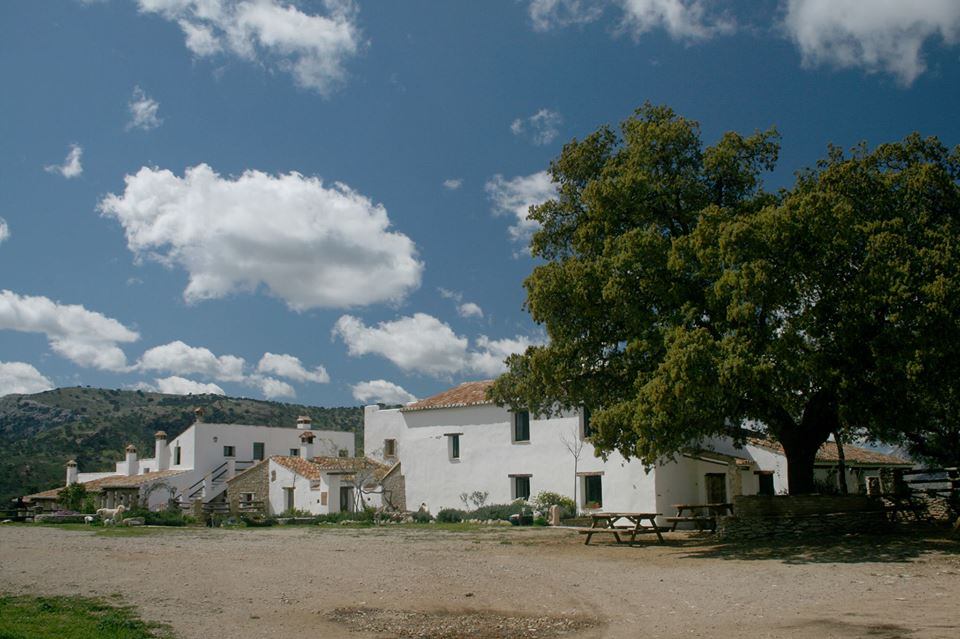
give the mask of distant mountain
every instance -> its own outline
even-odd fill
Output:
[[[81,472],[113,470],[115,461],[122,461],[126,444],[133,443],[144,457],[152,456],[154,448],[154,432],[164,429],[171,439],[193,424],[195,407],[204,407],[204,420],[210,422],[295,427],[297,415],[309,415],[317,429],[354,432],[358,451],[362,448],[363,410],[357,407],[326,408],[210,395],[170,395],[148,392],[75,387],[53,390],[31,395],[8,395],[0,398],[0,503],[7,504],[15,497],[62,485],[66,461],[76,458]]]

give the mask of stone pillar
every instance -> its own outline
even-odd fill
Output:
[[[204,476],[203,483],[202,496],[204,500],[212,497],[212,477],[210,473],[208,473]]]
[[[203,500],[200,498],[195,498],[192,503],[192,515],[196,520],[201,522],[205,521],[204,515],[203,504]]]
[[[228,480],[233,478],[236,474],[236,462],[235,458],[229,458],[226,463],[227,463],[227,474],[226,476]]]
[[[731,493],[728,497],[728,501],[732,503],[732,499],[743,494],[741,470],[739,465],[734,461],[730,461],[727,466],[727,478],[730,488]]]
[[[551,505],[548,510],[548,522],[550,526],[559,526],[561,521],[560,516],[560,507],[557,505]]]

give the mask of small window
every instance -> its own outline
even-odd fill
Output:
[[[265,455],[265,444],[262,442],[253,442],[253,460],[263,460]]]
[[[348,452],[350,452],[346,449],[342,449],[342,448],[338,450],[338,457],[342,458],[346,458],[348,456]]]
[[[270,481],[272,482],[276,480],[276,472],[275,470],[271,470],[270,475]]]
[[[223,456],[230,458],[235,457],[235,446],[223,446]]]
[[[460,434],[447,434],[448,446],[448,455],[451,460],[460,460]]]
[[[772,472],[758,472],[759,487],[758,492],[759,495],[773,496],[775,494],[774,485],[774,477]]]
[[[289,455],[295,457],[299,456],[300,452],[298,448],[292,448],[290,449],[289,450]]]
[[[396,439],[385,439],[383,448],[384,452],[384,457],[396,457],[396,450],[397,446],[396,443]]]
[[[530,416],[528,411],[521,411],[513,414],[513,442],[529,442],[530,438]]]
[[[174,449],[174,465],[180,465],[181,463],[181,450],[180,446],[176,446]]]
[[[145,467],[142,469],[142,473],[145,474],[150,472],[150,468],[149,467]]]
[[[582,423],[582,428],[583,438],[588,438],[592,435],[594,431],[592,427],[591,420],[591,412],[589,408],[584,406],[581,411]]]
[[[530,487],[531,475],[518,475],[511,477],[512,481],[512,499],[516,500],[517,499],[529,500],[531,492]]]
[[[254,501],[255,493],[248,492],[240,493],[239,500],[243,503],[250,503]]]
[[[584,477],[584,488],[583,492],[584,498],[584,507],[589,508],[602,508],[603,503],[602,488],[602,475],[588,475]]]

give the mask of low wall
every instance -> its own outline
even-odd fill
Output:
[[[734,497],[734,515],[718,520],[717,534],[723,541],[730,541],[827,536],[853,533],[876,532],[886,529],[889,525],[880,499],[861,495],[836,496],[824,495],[780,496],[765,496],[753,495]]]

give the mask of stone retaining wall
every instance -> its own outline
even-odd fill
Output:
[[[764,496],[754,495],[734,497],[734,516],[724,517],[718,521],[717,534],[723,541],[733,541],[767,539],[794,539],[801,537],[831,536],[842,534],[884,531],[889,527],[882,502],[878,499],[861,495],[838,496],[818,495],[790,496]]]

